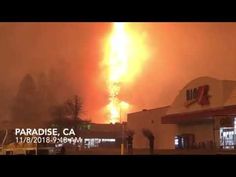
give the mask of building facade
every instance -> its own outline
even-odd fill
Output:
[[[134,140],[134,148],[148,148],[148,140],[144,135],[144,129],[150,130],[153,134],[155,138],[155,149],[178,149],[212,148],[233,149],[236,147],[236,129],[235,125],[236,109],[236,81],[224,80],[220,80],[208,77],[200,77],[187,84],[178,94],[172,104],[166,107],[156,108],[158,109],[144,110],[139,112],[128,114],[127,128],[135,132],[133,140]]]

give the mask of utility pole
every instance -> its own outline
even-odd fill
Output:
[[[124,153],[124,149],[123,138],[123,128],[122,124],[121,111],[121,105],[119,105],[120,109],[120,125],[122,126],[121,129],[122,127],[121,134],[122,138],[121,143],[121,155],[125,154]]]
[[[124,102],[120,102],[119,106],[120,108],[120,123],[122,127],[121,126],[122,131],[121,129],[122,133],[122,137],[121,148],[121,155],[124,155],[124,143],[125,139],[124,141],[125,135],[125,125],[123,121],[122,123],[122,106],[125,110],[128,109],[129,104],[128,106],[128,104]]]
[[[120,107],[120,123],[122,127],[121,126],[122,131],[121,129],[122,133],[121,131],[122,135],[121,148],[121,155],[124,155],[124,123],[122,123],[122,119],[121,108],[121,104]]]

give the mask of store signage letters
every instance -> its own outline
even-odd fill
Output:
[[[186,91],[186,100],[187,100],[185,104],[186,108],[187,107],[195,103],[198,103],[200,105],[208,105],[209,103],[209,96],[210,98],[208,91],[209,93],[209,85],[204,85],[202,86],[197,87],[199,88],[189,89]]]

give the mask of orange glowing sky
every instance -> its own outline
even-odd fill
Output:
[[[108,96],[106,78],[106,69],[102,62],[106,53],[104,49],[108,38],[112,30],[112,23],[95,23],[0,23],[0,72],[0,115],[4,115],[4,102],[8,100],[7,95],[14,96],[20,81],[27,72],[37,76],[40,72],[48,70],[52,67],[59,68],[63,71],[60,75],[66,82],[61,90],[61,94],[66,96],[70,93],[78,93],[82,98],[84,102],[84,111],[82,117],[89,119],[95,122],[105,122],[107,118],[104,114],[104,109],[108,103]],[[130,76],[125,78],[132,78],[130,83],[123,84],[120,93],[120,99],[126,101],[132,105],[132,111],[157,107],[171,104],[178,92],[186,83],[195,78],[201,76],[210,76],[222,79],[231,79],[236,80],[236,23],[183,23],[133,23],[129,24],[129,29],[135,31],[133,38],[142,39],[141,36],[145,37],[145,45],[148,50],[148,59],[143,62],[140,68],[137,62],[132,62],[132,71]],[[129,52],[137,54],[134,50],[140,50],[136,48]],[[139,72],[134,70],[139,67]]]

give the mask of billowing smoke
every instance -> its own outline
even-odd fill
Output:
[[[52,100],[56,99],[59,102],[70,96],[77,94],[82,98],[84,105],[83,115],[81,117],[97,122],[105,122],[107,117],[104,113],[104,108],[106,107],[108,95],[102,67],[100,64],[104,57],[104,45],[108,35],[111,31],[112,23],[0,23],[0,120],[3,121],[13,119],[11,112],[12,107],[19,92],[20,86],[27,74],[31,76],[35,85],[38,94],[45,95],[39,99]],[[221,79],[229,79],[236,80],[236,72],[235,68],[236,64],[236,23],[133,23],[129,26],[142,34],[145,33],[147,39],[146,42],[151,56],[145,62],[142,67],[142,72],[135,78],[135,82],[123,85],[120,94],[120,99],[125,100],[130,104],[132,109],[129,112],[158,107],[171,104],[177,94],[188,82],[197,77],[202,76],[209,76]],[[47,115],[41,115],[38,119],[43,116],[46,120]],[[54,94],[54,98],[47,98]],[[45,110],[47,105],[52,103],[45,103]]]

